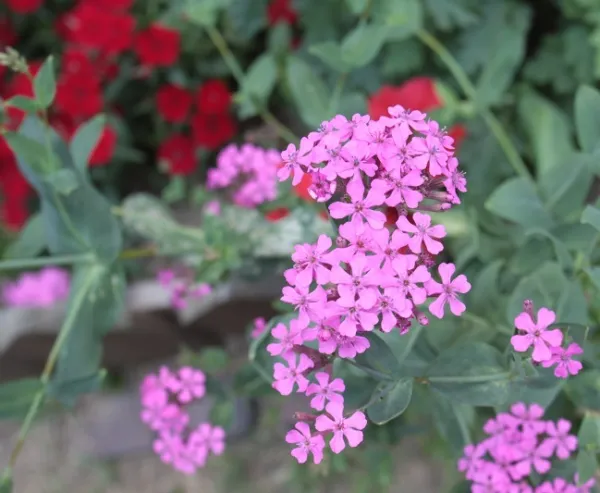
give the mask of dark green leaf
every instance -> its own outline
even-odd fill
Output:
[[[587,325],[589,321],[587,316],[588,308],[585,294],[579,282],[575,281],[569,281],[564,287],[556,306],[557,320],[563,323],[569,323]]]
[[[49,173],[52,169],[49,165],[48,155],[44,146],[40,142],[19,133],[7,132],[4,137],[9,146],[16,156],[28,163],[37,174],[42,175]]]
[[[516,177],[508,180],[503,183],[494,191],[485,204],[486,209],[501,217],[526,227],[550,228],[553,224],[553,219],[542,203],[532,183],[524,178]]]
[[[357,409],[366,405],[370,400],[372,395],[378,384],[376,380],[367,377],[351,375],[347,379],[343,374],[338,376],[343,377],[346,387],[344,393],[344,405],[349,409]],[[336,378],[339,374],[335,373]]]
[[[583,484],[593,477],[598,467],[598,463],[596,455],[596,452],[585,450],[579,450],[577,457],[577,464],[578,478],[579,484]]]
[[[87,169],[89,160],[101,137],[106,124],[106,119],[105,115],[99,114],[78,127],[69,145],[69,149],[75,166],[82,171]]]
[[[594,88],[585,85],[579,87],[575,96],[575,123],[578,140],[581,147],[584,151],[591,153],[600,146],[600,92]]]
[[[71,195],[70,194],[79,187],[77,178],[73,172],[65,167],[49,174],[44,177],[47,182],[53,187],[58,194],[65,196]]]
[[[4,102],[8,106],[20,109],[28,113],[35,113],[38,109],[35,100],[28,97],[22,96],[15,96]]]
[[[261,375],[255,366],[251,363],[247,363],[237,370],[234,376],[233,389],[236,394],[252,397],[261,397],[272,394],[273,389],[272,388]]]
[[[8,259],[25,258],[33,258],[40,254],[46,246],[46,241],[44,231],[44,226],[42,217],[38,212],[30,217],[23,229],[21,231],[18,239],[9,245],[3,256]]]
[[[407,38],[414,34],[423,27],[423,10],[422,3],[418,0],[382,0],[374,4],[379,7],[373,9],[372,17],[376,23],[389,27],[387,38],[394,41],[399,41]]]
[[[101,370],[84,377],[75,379],[51,382],[48,391],[48,395],[54,398],[60,402],[66,407],[71,408],[75,406],[77,398],[82,394],[94,392],[100,390],[106,377],[106,370]]]
[[[369,3],[369,0],[346,0],[346,3],[353,14],[358,15],[362,14],[365,10]]]
[[[431,387],[452,400],[476,406],[489,406],[502,405],[508,399],[511,374],[508,370],[504,357],[492,346],[478,342],[474,342],[449,348],[441,353],[428,370],[427,375]]]
[[[597,452],[600,448],[600,418],[592,413],[586,413],[579,429],[578,436],[578,444],[579,448]]]
[[[303,121],[310,126],[316,128],[326,119],[330,117],[327,111],[329,104],[329,96],[323,81],[316,75],[311,67],[304,61],[296,56],[290,56],[287,61],[286,70],[287,80],[298,111]]]
[[[337,110],[333,109],[332,113],[338,113],[343,115],[350,119],[355,113],[363,114],[367,113],[367,101],[365,95],[359,92],[350,92],[346,91],[341,96]]]
[[[24,418],[37,394],[41,391],[43,387],[39,379],[33,378],[28,378],[8,382],[0,384],[0,419],[20,419]]]
[[[412,396],[413,382],[413,378],[403,378],[394,382],[381,381],[378,385],[374,392],[374,396],[373,403],[367,407],[367,414],[370,420],[379,425],[385,424],[403,413],[407,408],[410,402]]]
[[[461,454],[465,446],[471,443],[470,429],[473,424],[475,417],[474,407],[453,402],[443,395],[436,393],[430,393],[433,400],[432,412],[435,424],[443,438],[449,443],[456,455]]]
[[[227,12],[227,17],[231,24],[231,29],[236,37],[244,41],[248,41],[267,26],[267,14],[268,0],[254,0],[250,2],[246,0],[230,0]]]
[[[571,270],[573,267],[573,260],[571,255],[565,245],[559,239],[554,236],[549,232],[543,229],[537,228],[532,228],[527,231],[526,236],[539,236],[547,238],[553,245],[556,256],[556,258],[559,262],[564,270]]]
[[[221,371],[225,369],[229,362],[229,358],[227,352],[223,349],[219,347],[208,347],[201,350],[197,363],[199,367],[202,371],[211,373]]]
[[[234,418],[235,408],[234,402],[230,399],[219,399],[213,406],[210,412],[210,421],[212,425],[220,426],[226,429],[231,426]]]
[[[342,58],[342,51],[340,45],[334,41],[326,41],[310,46],[308,51],[310,53],[318,58],[331,68],[341,73],[345,73],[351,71],[352,65],[345,62]]]
[[[268,38],[268,51],[277,57],[287,53],[289,50],[292,36],[291,27],[286,23],[280,22],[269,29]]]
[[[595,228],[596,230],[600,231],[600,209],[589,204],[584,210],[581,219],[581,223],[585,224],[589,224]]]
[[[473,280],[473,288],[469,293],[469,309],[480,314],[489,313],[490,306],[495,304],[500,294],[498,285],[500,272],[504,264],[504,260],[497,260],[484,267]]]
[[[220,10],[225,8],[229,5],[229,0],[188,0],[185,2],[184,11],[185,17],[192,22],[201,26],[213,26],[217,21],[218,15]]]
[[[361,354],[357,354],[355,358],[356,363],[366,372],[378,379],[384,379],[395,380],[400,374],[400,364],[388,345],[384,340],[373,332],[363,334],[369,340],[370,346],[368,350]]]
[[[254,116],[259,113],[261,107],[265,106],[268,99],[277,81],[278,75],[277,63],[273,54],[269,53],[265,53],[255,59],[249,68],[244,78],[240,92],[236,96],[236,101],[239,105],[238,112],[239,117],[243,119]]]
[[[56,84],[54,72],[54,64],[53,57],[49,56],[45,61],[36,75],[34,81],[34,91],[37,104],[42,108],[46,108],[50,106],[53,101],[56,94]]]
[[[464,5],[468,2],[464,0],[425,0],[424,3],[428,12],[437,28],[443,31],[447,31],[457,27],[462,28],[474,24],[477,20],[477,16],[470,10],[470,6]]]
[[[348,34],[341,43],[341,54],[343,63],[353,67],[361,67],[368,64],[377,56],[385,41],[390,30],[388,26],[372,24],[369,25],[361,24]]]
[[[500,409],[504,409],[516,402],[523,402],[527,404],[531,404],[535,403],[545,408],[549,406],[556,398],[564,385],[565,381],[555,377],[553,368],[537,368],[537,375],[526,376],[513,380],[510,384],[510,396],[506,406],[501,406]]]
[[[596,411],[600,411],[600,370],[587,370],[577,375],[568,379],[565,389],[570,399],[577,407]]]
[[[186,179],[181,176],[172,176],[169,181],[165,188],[161,192],[162,199],[167,203],[173,203],[178,202],[184,199],[186,194]]]

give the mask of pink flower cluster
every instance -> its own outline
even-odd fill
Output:
[[[572,358],[576,355],[583,354],[583,350],[577,343],[572,343],[563,348],[563,333],[559,328],[547,329],[556,321],[556,314],[547,308],[540,308],[536,316],[533,311],[533,303],[528,299],[524,303],[524,311],[515,318],[515,327],[521,332],[511,337],[511,343],[515,351],[524,352],[533,347],[531,357],[533,362],[540,363],[546,368],[555,366],[554,375],[559,378],[566,378],[570,375],[576,375],[582,368],[582,363]]]
[[[562,478],[548,480],[537,486],[532,486],[528,480],[534,472],[544,476],[551,470],[551,459],[566,460],[577,447],[577,437],[569,433],[572,424],[563,418],[557,421],[543,420],[544,409],[535,403],[528,407],[523,403],[516,403],[511,407],[510,412],[498,414],[495,418],[488,420],[483,429],[488,436],[478,444],[465,446],[464,455],[458,462],[459,471],[464,472],[467,479],[473,482],[471,492],[479,493],[589,493],[594,483],[594,479],[583,485],[577,486]]]
[[[208,171],[207,184],[207,189],[214,189],[231,188],[232,202],[241,207],[252,208],[266,202],[274,200],[277,195],[277,169],[281,161],[279,151],[272,149],[263,149],[247,142],[238,148],[234,143],[227,146],[217,156],[217,167]]]
[[[162,366],[158,374],[147,374],[140,387],[142,409],[141,420],[158,434],[153,446],[154,450],[160,457],[163,462],[186,474],[193,474],[197,468],[204,466],[210,453],[221,456],[225,447],[225,431],[220,427],[205,423],[198,424],[193,430],[189,429],[189,415],[183,406],[203,397],[206,393],[204,372],[190,367],[183,367],[176,374]]]
[[[197,284],[189,283],[177,278],[175,271],[171,269],[164,269],[158,272],[157,279],[161,285],[170,290],[171,294],[171,305],[176,309],[185,309],[189,299],[198,299],[204,297],[212,292],[212,288],[209,284],[203,283]]]
[[[253,320],[251,335],[250,333],[251,339],[257,339],[266,331],[267,327],[267,321],[262,317],[258,317]]]
[[[319,371],[331,362],[330,355],[351,359],[370,348],[364,333],[375,330],[408,332],[414,319],[424,326],[429,322],[421,308],[430,298],[429,310],[435,317],[443,318],[446,304],[454,315],[461,315],[466,309],[458,295],[468,292],[471,286],[464,275],[454,277],[455,265],[443,262],[438,268],[439,280],[434,279],[429,270],[443,249],[442,239],[447,233],[442,225],[432,225],[431,216],[419,211],[443,211],[460,202],[456,191],[465,191],[466,182],[453,155],[453,142],[435,122],[426,120],[426,114],[394,106],[389,109],[390,116],[374,121],[367,116],[355,115],[351,121],[340,115],[323,123],[319,130],[302,139],[298,149],[292,144],[282,153],[283,165],[277,174],[282,181],[293,175],[293,185],[298,184],[306,174],[310,174],[309,194],[317,201],[330,201],[329,212],[340,226],[335,243],[327,235],[321,235],[316,243],[297,245],[292,256],[295,265],[284,273],[288,286],[284,287],[281,300],[294,306],[298,314],[288,328],[281,323],[272,330],[272,337],[279,341],[266,347],[273,356],[280,356],[286,363],[274,363],[274,387],[285,396],[295,390],[308,394],[317,385],[329,403],[325,408],[327,414],[313,418],[317,433],[312,435],[306,423],[299,423],[287,440],[299,444],[293,455],[303,462],[309,450],[317,463],[322,455],[323,433],[334,432],[329,446],[336,454],[344,448],[343,435],[352,448],[360,443],[366,419],[360,410],[344,418],[341,378],[329,382],[329,373]],[[387,226],[383,207],[394,207],[400,217],[390,230]],[[309,341],[318,341],[318,351],[302,345]],[[308,375],[316,371],[317,384],[309,384]]]
[[[60,301],[64,300],[68,297],[70,288],[70,278],[69,273],[65,270],[53,267],[48,267],[36,272],[29,272],[22,275],[15,281],[4,285],[2,293],[2,298],[4,303],[11,306],[36,307],[49,307]]]

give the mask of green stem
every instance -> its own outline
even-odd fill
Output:
[[[244,72],[234,55],[229,48],[226,41],[219,31],[219,30],[211,26],[205,26],[206,31],[211,40],[219,52],[221,56],[231,71],[233,76],[241,90],[245,77]],[[281,122],[259,101],[255,98],[251,96],[252,102],[256,107],[262,119],[273,127],[281,137],[289,142],[298,143],[299,139],[290,129]]]
[[[493,381],[497,381],[510,379],[513,375],[513,373],[509,371],[490,375],[478,375],[456,376],[436,376],[426,377],[426,380],[430,383],[483,383]]]
[[[77,254],[73,255],[53,256],[24,259],[15,259],[0,261],[0,271],[5,270],[16,270],[33,268],[47,266],[70,265],[90,261],[93,257],[89,254]]]
[[[418,38],[433,51],[437,54],[440,59],[447,67],[454,77],[458,84],[480,114],[488,127],[495,137],[515,172],[522,177],[530,181],[534,181],[532,176],[504,128],[492,112],[488,109],[480,106],[477,101],[477,92],[464,70],[447,49],[432,35],[426,31],[422,30],[417,33]]]
[[[48,384],[64,343],[75,326],[76,319],[98,276],[103,271],[100,269],[94,269],[89,272],[82,286],[76,293],[71,304],[69,306],[69,311],[57,338],[56,339],[51,350],[40,378],[43,387],[35,396],[19,432],[17,440],[10,457],[9,464],[9,468],[13,468],[24,444],[32,424],[41,407],[47,391]]]

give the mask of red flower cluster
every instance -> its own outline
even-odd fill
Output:
[[[191,136],[183,133],[174,134],[167,138],[160,146],[158,156],[166,165],[168,172],[173,175],[189,175],[197,168],[196,149],[203,148],[210,150],[215,150],[233,137],[237,129],[236,123],[230,113],[231,101],[231,93],[225,83],[220,80],[208,80],[194,93],[178,85],[166,84],[159,89],[156,96],[156,103],[159,114],[166,122],[175,123],[189,123],[191,128]]]
[[[270,25],[274,25],[279,22],[282,22],[294,25],[297,20],[297,12],[293,8],[291,4],[291,0],[271,0],[267,8],[267,18]]]

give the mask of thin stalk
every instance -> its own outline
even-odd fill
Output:
[[[417,34],[418,38],[433,51],[437,54],[440,59],[446,66],[452,74],[460,87],[467,97],[479,112],[488,127],[495,137],[515,172],[522,177],[530,181],[534,181],[532,176],[503,126],[489,109],[481,107],[477,101],[477,92],[464,70],[447,49],[432,35],[426,31],[420,30]]]
[[[497,381],[510,379],[514,374],[510,372],[504,372],[491,375],[478,375],[456,376],[434,376],[426,377],[426,380],[431,383],[481,383],[493,381]]]
[[[234,55],[229,48],[226,41],[217,28],[210,26],[205,26],[206,32],[229,68],[239,87],[242,88],[245,76],[242,68]],[[282,138],[289,142],[298,143],[299,139],[288,127],[281,122],[260,102],[256,98],[252,98],[252,102],[257,108],[260,115],[264,122],[270,124]]]
[[[89,254],[76,254],[74,255],[53,256],[23,259],[13,259],[0,261],[0,271],[5,270],[16,270],[48,266],[71,265],[90,261],[93,257]]]

